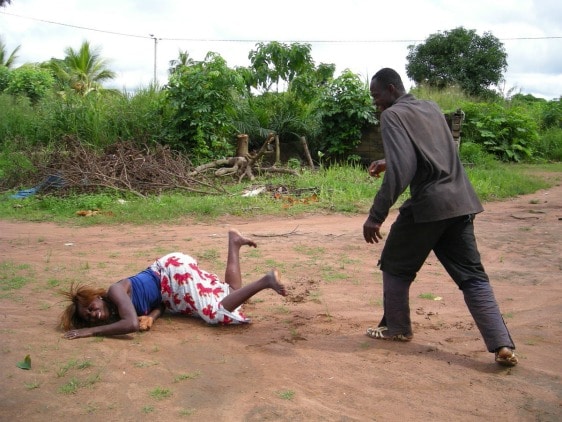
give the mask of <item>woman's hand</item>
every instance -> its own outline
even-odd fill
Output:
[[[139,318],[138,316],[139,326],[139,331],[148,331],[152,327],[154,320],[151,316],[140,316]]]
[[[93,335],[91,329],[87,328],[82,328],[84,329],[80,329],[70,330],[64,333],[63,337],[66,339],[71,340],[80,338],[89,337]]]

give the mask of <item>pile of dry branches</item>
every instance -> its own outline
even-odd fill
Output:
[[[35,155],[34,164],[39,173],[35,175],[43,180],[55,179],[59,182],[48,187],[53,193],[62,195],[69,191],[82,193],[93,192],[106,188],[122,191],[127,191],[143,197],[149,194],[157,194],[164,191],[181,190],[205,194],[224,194],[224,177],[231,177],[239,182],[244,178],[254,180],[254,172],[281,172],[299,175],[293,170],[275,167],[263,168],[259,166],[259,159],[264,153],[266,146],[275,139],[271,134],[262,148],[256,155],[237,150],[237,157],[229,157],[194,167],[187,157],[163,145],[139,146],[132,142],[120,142],[112,145],[100,152],[70,137],[63,140],[58,149],[47,155]],[[247,134],[245,140],[247,146]]]
[[[82,143],[67,139],[63,144],[60,149],[49,155],[48,162],[35,164],[43,178],[55,175],[61,178],[64,184],[63,189],[56,190],[62,192],[69,190],[81,192],[96,191],[103,187],[123,191],[128,191],[141,196],[172,190],[183,190],[208,194],[225,192],[221,185],[200,174],[195,174],[188,158],[164,146],[158,145],[151,147],[143,146],[142,148],[131,142],[121,142],[112,145],[102,152],[86,147]]]

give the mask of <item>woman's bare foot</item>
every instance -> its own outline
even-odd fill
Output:
[[[237,230],[235,229],[230,229],[228,233],[229,238],[229,242],[231,246],[235,246],[239,248],[244,245],[247,245],[255,248],[257,245],[253,240],[245,237]]]
[[[280,283],[279,276],[279,272],[276,270],[272,270],[266,274],[267,281],[270,288],[277,292],[279,295],[283,296],[287,296],[287,293],[286,289],[284,285]]]

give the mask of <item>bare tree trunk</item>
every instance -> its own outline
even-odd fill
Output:
[[[275,135],[275,158],[274,165],[276,165],[280,163],[280,147],[279,136],[277,135]]]
[[[239,157],[247,157],[249,154],[249,136],[246,134],[239,134],[237,137],[237,145],[236,156]]]
[[[311,169],[314,169],[314,164],[312,159],[310,153],[306,139],[306,137],[302,136],[301,135],[300,139],[306,158]]]

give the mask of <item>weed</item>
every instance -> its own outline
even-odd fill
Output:
[[[5,291],[20,289],[22,287],[32,278],[33,274],[31,268],[28,264],[23,264],[17,265],[10,261],[8,262],[0,262],[0,290]],[[21,274],[23,271],[24,275]]]
[[[181,409],[179,412],[179,416],[190,416],[195,413],[195,409]]]
[[[38,381],[32,381],[34,382],[24,383],[26,389],[28,390],[32,390],[38,388],[39,388],[40,384]]]
[[[92,414],[97,412],[99,410],[99,406],[97,404],[93,403],[88,403],[86,406],[86,411],[88,414]]]
[[[190,379],[195,379],[199,377],[200,376],[200,372],[196,371],[197,372],[193,372],[185,374],[181,374],[175,377],[174,380],[175,383],[185,380]]]
[[[291,400],[294,398],[295,394],[295,392],[291,390],[281,390],[277,392],[278,397],[279,397],[285,400]]]
[[[75,394],[79,387],[80,387],[80,383],[78,379],[73,377],[70,381],[63,385],[59,388],[59,392],[63,394]]]
[[[159,364],[158,362],[150,361],[148,362],[137,362],[133,365],[138,368],[143,368],[157,365]]]
[[[200,259],[205,260],[212,261],[216,261],[218,260],[220,256],[220,252],[218,250],[214,249],[208,249],[199,254]]]
[[[172,391],[169,389],[161,387],[156,387],[156,388],[150,391],[150,396],[155,399],[157,400],[161,400],[169,397],[172,395]]]
[[[418,297],[422,299],[435,300],[435,299],[437,296],[432,293],[423,293],[418,296]]]

